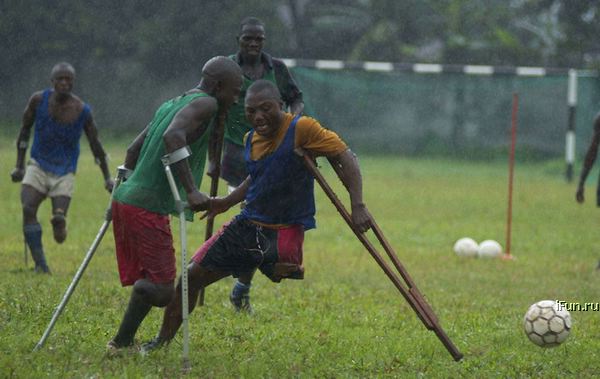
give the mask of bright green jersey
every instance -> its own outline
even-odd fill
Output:
[[[114,199],[122,203],[142,208],[155,213],[177,215],[174,199],[169,185],[161,158],[166,154],[163,134],[176,114],[184,107],[195,99],[208,96],[204,93],[193,93],[180,96],[163,103],[157,110],[147,133],[134,170],[130,177],[115,190]],[[195,185],[199,188],[203,174],[207,153],[209,136],[214,122],[214,117],[204,134],[195,142],[189,146],[192,152],[191,156],[187,158],[193,175]],[[175,174],[174,177],[182,199],[186,201],[186,193]],[[186,210],[186,219],[190,221],[193,219],[193,213]]]
[[[231,142],[241,146],[243,146],[243,141],[244,137],[252,128],[251,124],[246,120],[244,99],[248,88],[254,81],[243,75],[243,83],[239,97],[239,100],[237,104],[233,104],[229,109],[226,120],[224,138]],[[261,79],[270,81],[276,84],[275,75],[274,70],[270,70],[265,73],[265,76]]]

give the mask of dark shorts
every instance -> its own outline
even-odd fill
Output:
[[[116,254],[120,278],[123,286],[133,285],[139,279],[145,278],[155,283],[166,283],[174,281],[176,274],[176,262],[172,236],[168,216],[154,213],[138,207],[120,203],[115,201],[112,205],[113,230],[116,248]]]
[[[236,187],[240,185],[246,178],[248,174],[244,157],[244,146],[238,145],[224,139],[223,148],[223,154],[221,166],[221,177],[230,185]]]
[[[218,271],[231,273],[235,277],[246,272],[252,272],[257,268],[274,282],[279,282],[282,278],[302,279],[304,270],[302,264],[302,248],[304,236],[304,230],[302,225],[294,225],[278,229],[272,229],[264,228],[249,221],[236,218],[225,225],[199,248],[192,258],[194,262],[211,271]]]

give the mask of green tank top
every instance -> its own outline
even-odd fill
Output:
[[[161,158],[166,154],[163,134],[178,111],[197,98],[209,96],[204,93],[193,93],[183,95],[165,102],[158,108],[152,121],[145,139],[134,171],[127,181],[123,183],[115,190],[114,199],[122,203],[142,208],[155,213],[177,215],[174,199],[169,185]],[[205,133],[190,146],[193,155],[187,158],[195,183],[198,189],[202,179],[207,153],[209,136],[214,122],[214,117]],[[174,173],[176,183],[180,193],[181,199],[185,201],[187,196],[178,179],[176,174]],[[186,210],[186,220],[193,221],[193,212]]]
[[[245,110],[244,101],[247,89],[254,81],[243,75],[243,83],[239,97],[239,103],[231,106],[228,113],[225,125],[225,129],[224,138],[229,141],[238,145],[243,146],[243,139],[247,132],[251,130],[251,124],[245,119]],[[270,81],[277,85],[274,70],[268,70],[262,79]],[[233,55],[232,59],[236,57]]]

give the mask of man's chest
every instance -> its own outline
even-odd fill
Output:
[[[51,119],[61,124],[70,124],[75,123],[78,119],[82,111],[82,106],[76,102],[58,103],[49,99],[48,106],[48,113]]]

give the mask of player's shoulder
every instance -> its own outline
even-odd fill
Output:
[[[196,104],[203,104],[207,106],[217,106],[218,104],[216,98],[202,91],[196,89],[192,89],[185,93],[181,98],[185,96],[190,96],[195,97],[189,102]]]
[[[277,70],[288,70],[288,68],[284,61],[283,60],[278,58],[270,57],[272,64],[273,68]]]
[[[42,102],[44,94],[46,90],[41,90],[34,92],[30,97],[28,102],[30,105],[34,105],[36,106]]]
[[[202,96],[198,96],[194,98],[188,103],[187,107],[191,107],[195,112],[202,113],[215,113],[218,109],[218,104],[217,99],[213,97],[202,92],[190,92],[185,95],[205,94]]]
[[[309,116],[303,115],[298,120],[296,124],[296,127],[301,129],[305,129],[322,128],[322,127],[319,121],[314,118]]]

